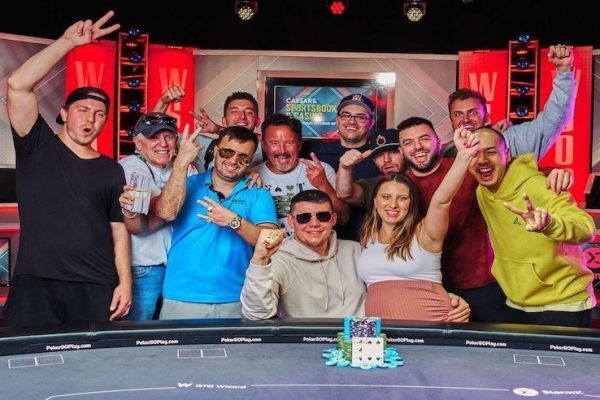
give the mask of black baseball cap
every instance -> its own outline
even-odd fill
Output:
[[[370,139],[372,153],[371,155],[372,157],[384,151],[391,150],[399,150],[399,132],[395,129],[386,129],[381,131],[376,132]]]
[[[110,106],[110,98],[106,92],[102,89],[97,87],[81,87],[74,90],[69,94],[67,98],[64,106],[65,108],[74,102],[79,100],[88,99],[93,99],[101,102],[105,104],[107,111],[107,113]],[[64,122],[61,117],[60,112],[56,119],[57,123],[62,125]]]
[[[140,134],[148,138],[150,138],[158,132],[163,130],[167,130],[173,133],[177,134],[177,119],[161,112],[151,112],[141,116],[136,123],[133,130],[130,131],[132,136],[136,136]]]

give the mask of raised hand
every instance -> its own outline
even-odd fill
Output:
[[[560,71],[564,72],[568,72],[572,70],[574,56],[573,55],[573,50],[572,46],[559,44],[550,46],[548,53],[548,60]]]
[[[528,195],[524,193],[523,197],[526,209],[522,210],[507,202],[503,203],[507,209],[523,218],[526,223],[526,230],[533,232],[541,232],[552,222],[552,218],[546,209],[534,207]]]
[[[458,155],[463,155],[469,159],[475,157],[479,151],[479,140],[477,136],[470,131],[464,128],[459,128],[455,130],[453,140],[457,150]]]
[[[368,150],[362,153],[354,149],[352,149],[345,152],[340,159],[339,163],[339,167],[344,168],[351,168],[357,165],[367,158],[372,154],[372,150]]]
[[[312,164],[310,161],[303,159],[299,160],[307,167],[306,175],[310,183],[316,188],[320,190],[324,190],[322,188],[329,183],[323,167],[319,160],[314,152],[310,152],[310,156],[312,160]]]
[[[253,264],[263,266],[268,264],[272,255],[278,250],[285,236],[284,230],[268,229],[262,229],[260,233],[256,244],[254,250],[253,256],[251,261]]]
[[[79,46],[90,43],[119,29],[120,25],[117,23],[103,29],[103,25],[114,15],[114,11],[110,11],[94,23],[89,19],[85,21],[79,21],[70,26],[63,34],[63,38],[72,42],[74,46]]]
[[[192,134],[189,134],[189,126],[190,125],[186,124],[182,133],[178,153],[175,159],[175,163],[182,165],[186,167],[196,159],[198,152],[204,147],[197,143],[196,139],[199,135],[199,129],[195,130]]]
[[[571,172],[564,169],[554,168],[547,177],[547,188],[553,191],[558,194],[564,191],[569,190],[573,186],[574,182],[573,176]]]
[[[509,128],[513,126],[513,123],[508,119],[503,119],[490,126],[494,129],[502,133],[505,131]]]
[[[206,214],[197,214],[198,217],[222,227],[228,226],[230,221],[236,214],[230,210],[224,207],[219,203],[209,197],[205,196],[202,200],[197,200],[197,203],[206,208],[207,211]]]
[[[208,115],[208,114],[204,108],[200,108],[198,113],[190,111],[190,115],[192,115],[197,122],[197,126],[201,135],[211,138],[215,139],[220,138],[218,134],[221,128],[221,127],[214,122]]]

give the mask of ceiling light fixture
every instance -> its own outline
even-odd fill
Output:
[[[235,11],[238,17],[243,21],[248,21],[254,17],[258,10],[258,0],[235,0]]]
[[[347,0],[327,0],[326,3],[327,7],[333,15],[342,15],[347,9],[349,5],[349,1]]]
[[[426,12],[426,2],[423,0],[405,0],[404,3],[404,14],[409,21],[414,22],[418,22],[425,16]]]

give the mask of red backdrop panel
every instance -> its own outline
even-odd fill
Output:
[[[492,123],[506,118],[508,74],[508,50],[482,50],[478,51],[467,51],[459,52],[459,73],[458,88],[469,88],[477,91],[484,95],[488,102],[487,104]]]
[[[65,87],[66,95],[76,88],[84,86],[90,86],[99,87],[106,91],[111,100],[111,106],[109,111],[106,125],[96,140],[94,147],[101,153],[114,158],[113,136],[114,132],[114,123],[115,91],[115,74],[116,42],[112,41],[104,41],[102,40],[97,43],[93,43],[73,49],[68,53],[66,58]]]
[[[572,120],[558,138],[555,144],[541,161],[540,165],[544,167],[555,167],[569,170],[574,174],[575,182],[571,192],[578,203],[584,202],[585,198],[584,190],[590,172],[591,158],[591,143],[592,77],[592,46],[574,47],[574,65],[576,84],[576,92],[574,116]],[[539,110],[541,111],[549,96],[552,89],[552,81],[556,73],[556,69],[547,59],[548,49],[540,49],[540,86],[539,91],[540,97]]]
[[[193,117],[190,116],[189,111],[193,111],[194,107],[195,75],[195,64],[194,60],[193,49],[167,46],[163,45],[150,45],[149,50],[149,58],[148,71],[149,71],[147,99],[148,99],[148,109],[151,110],[164,92],[169,88],[176,85],[182,87],[185,91],[186,95],[180,103],[172,103],[167,110],[168,114],[178,119],[178,125],[180,132],[186,123],[190,125],[190,131],[193,130],[194,122]]]

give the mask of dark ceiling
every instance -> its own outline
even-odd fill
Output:
[[[49,1],[36,5],[34,1],[14,1],[10,8],[17,8],[16,12],[2,11],[0,18],[0,32],[54,39],[60,35],[68,25],[80,18],[96,19],[109,9],[115,9],[116,15],[113,19],[126,28],[136,24],[150,34],[150,42],[195,47],[203,49],[247,49],[270,50],[337,51],[443,54],[454,54],[461,50],[506,48],[508,40],[515,38],[520,32],[528,32],[544,46],[559,43],[600,47],[600,20],[591,1],[513,0],[428,0],[427,13],[424,19],[416,24],[404,19],[401,0],[349,0],[351,6],[343,16],[333,16],[325,6],[326,0],[259,0],[258,14],[249,22],[240,21],[234,13],[234,0],[187,0],[176,3],[162,2],[160,6],[141,5],[141,1],[92,1],[76,3]]]

